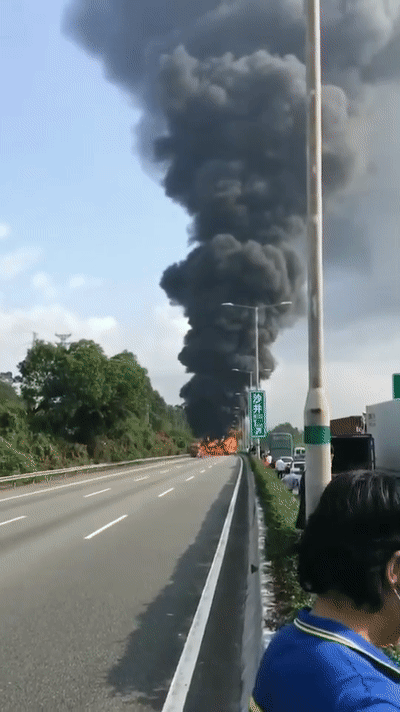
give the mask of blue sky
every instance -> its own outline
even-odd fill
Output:
[[[2,111],[1,241],[0,248],[1,305],[4,312],[20,322],[8,337],[9,353],[3,348],[0,363],[2,369],[15,371],[15,360],[23,357],[24,351],[15,347],[31,342],[33,329],[43,339],[54,340],[54,333],[73,332],[71,338],[94,338],[110,353],[126,347],[140,358],[158,337],[168,340],[169,310],[167,300],[158,285],[163,269],[172,262],[184,258],[186,250],[188,218],[180,208],[165,198],[161,187],[144,172],[132,149],[134,142],[132,126],[140,117],[120,90],[105,81],[100,63],[87,56],[60,33],[60,19],[65,2],[44,0],[36,2],[7,0],[2,6],[2,66],[8,69],[1,77]],[[174,331],[181,335],[183,326],[179,322]],[[180,319],[180,313],[173,312],[173,322]]]
[[[133,127],[140,115],[120,89],[106,81],[102,66],[61,34],[60,23],[66,0],[3,0],[1,8],[1,140],[0,271],[0,371],[17,372],[16,365],[24,356],[35,331],[41,339],[55,341],[55,333],[72,333],[71,339],[90,338],[101,344],[108,355],[128,348],[149,371],[153,385],[169,403],[180,403],[179,390],[187,378],[177,358],[187,325],[180,309],[169,305],[159,283],[164,268],[187,255],[187,228],[190,222],[183,210],[165,197],[160,183],[145,172],[134,150]],[[368,219],[370,235],[381,234],[380,244],[371,238],[371,250],[375,257],[372,273],[360,277],[345,270],[326,273],[326,347],[328,386],[334,417],[361,412],[367,404],[390,399],[392,370],[400,371],[398,328],[392,326],[398,322],[399,271],[398,208],[386,201],[387,173],[372,194],[379,205],[371,208],[371,187],[357,193],[357,212]],[[279,365],[266,387],[271,425],[286,419],[301,427],[307,388],[307,332],[305,319],[281,335],[272,350]],[[392,96],[381,115],[379,160],[385,152],[392,177],[398,180],[398,162],[392,160],[398,153],[397,121],[400,115],[398,97],[393,91],[372,103],[371,116]],[[390,289],[386,274],[393,272]]]

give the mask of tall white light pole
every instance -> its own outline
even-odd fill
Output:
[[[248,426],[247,428],[246,417],[246,411],[245,414],[246,436],[246,445],[250,452],[251,446],[250,428],[249,413],[247,413],[248,417]],[[249,371],[236,368],[232,368],[231,370],[237,372],[246,373],[250,375],[250,384],[249,389],[252,390],[252,383],[253,371]]]
[[[255,312],[255,348],[256,370],[256,390],[259,390],[259,350],[258,327],[258,308],[270,308],[292,304],[292,301],[283,301],[277,304],[257,306],[251,305],[242,305],[236,304],[229,302],[220,304],[223,306],[238,307],[238,308],[253,309]],[[256,443],[256,455],[259,460],[260,458],[260,440],[261,439],[257,438]]]
[[[304,413],[304,439],[306,447],[306,476],[305,483],[306,519],[314,511],[324,489],[331,479],[330,440],[330,420],[328,400],[324,380],[323,313],[322,226],[322,141],[321,96],[320,23],[320,0],[307,0],[306,62],[307,66],[307,233],[308,255],[308,333],[309,355],[309,386]]]

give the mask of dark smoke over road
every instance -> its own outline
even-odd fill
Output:
[[[198,435],[222,435],[233,419],[234,392],[248,384],[246,373],[233,373],[231,368],[254,369],[254,311],[220,306],[222,302],[266,306],[289,300],[293,306],[260,309],[260,373],[262,378],[275,368],[270,348],[282,327],[290,325],[304,312],[305,277],[304,262],[304,235],[306,204],[305,103],[305,26],[302,0],[242,0],[219,2],[208,0],[145,0],[80,0],[69,7],[64,20],[65,31],[92,54],[103,59],[107,78],[127,90],[144,112],[137,136],[142,153],[162,168],[166,195],[183,206],[193,218],[191,241],[195,247],[185,260],[167,268],[160,282],[172,303],[182,305],[190,326],[179,358],[193,378],[181,390],[191,425]],[[322,5],[323,117],[323,179],[330,244],[326,253],[334,258],[363,251],[363,238],[350,226],[329,224],[329,207],[364,167],[363,147],[356,129],[361,123],[371,85],[399,74],[400,12],[398,0],[326,0]],[[347,239],[353,239],[352,249],[348,250]]]

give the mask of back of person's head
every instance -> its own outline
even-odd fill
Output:
[[[383,593],[387,587],[386,576],[386,565],[395,551],[400,550],[400,492],[395,478],[375,471],[361,471],[337,475],[326,487],[315,510],[309,517],[297,548],[298,556],[298,573],[300,584],[305,591],[320,594],[334,591],[344,595],[352,600],[357,608],[378,612],[384,604]]]

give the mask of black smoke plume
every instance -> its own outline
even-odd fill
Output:
[[[90,53],[103,59],[107,78],[127,90],[144,111],[138,134],[143,155],[150,156],[163,169],[166,194],[184,207],[193,218],[191,241],[195,246],[185,260],[166,269],[161,284],[173,304],[182,305],[190,326],[179,358],[193,378],[181,389],[190,422],[197,435],[222,435],[231,422],[236,391],[249,383],[246,373],[232,372],[232,368],[254,371],[254,310],[220,306],[224,302],[263,307],[290,300],[293,306],[260,309],[260,375],[265,379],[275,364],[269,348],[282,328],[304,312],[304,231],[306,207],[305,98],[305,23],[302,0],[195,0],[78,0],[67,9],[64,29]],[[336,242],[326,247],[329,255],[338,260],[363,251],[363,238],[356,229],[333,222],[329,231],[329,205],[355,178],[362,165],[355,129],[363,113],[370,84],[393,78],[399,74],[399,2],[383,0],[322,1],[323,127],[323,179],[327,213],[327,232]]]

